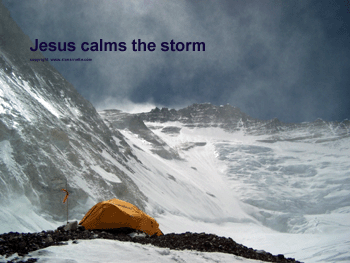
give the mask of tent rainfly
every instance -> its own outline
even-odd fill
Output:
[[[137,230],[140,230],[144,232],[149,235],[153,235],[155,234],[158,236],[163,235],[156,220],[145,213],[136,207],[136,206],[124,201],[117,199],[110,199],[112,200],[105,201],[98,203],[90,209],[79,223],[87,229],[114,229],[118,228],[127,227]]]

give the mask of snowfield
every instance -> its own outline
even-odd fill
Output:
[[[274,253],[281,253],[305,262],[332,262],[350,260],[350,209],[350,187],[349,183],[350,159],[350,141],[348,137],[328,140],[325,134],[322,143],[313,138],[290,140],[292,138],[299,138],[303,135],[290,131],[281,134],[283,140],[273,142],[265,142],[271,139],[271,135],[249,135],[243,131],[232,133],[226,132],[219,128],[188,128],[178,123],[145,123],[153,132],[171,147],[177,150],[183,161],[158,160],[161,165],[155,165],[156,161],[144,143],[133,136],[126,130],[121,133],[130,140],[130,144],[137,145],[134,149],[141,162],[153,164],[157,169],[147,166],[154,174],[158,173],[163,175],[159,181],[163,192],[175,193],[174,200],[169,200],[169,195],[152,197],[152,187],[148,190],[146,181],[137,183],[150,199],[150,204],[155,203],[155,207],[160,206],[165,210],[164,214],[156,217],[165,232],[181,232],[188,231],[213,233],[224,236],[231,237],[238,242],[257,249],[261,249]],[[191,198],[187,196],[186,188],[169,186],[161,184],[164,174],[177,181],[178,185],[195,186],[200,192]],[[174,134],[161,132],[166,126],[181,128],[180,133]],[[180,203],[183,209],[172,210],[170,205],[175,202],[174,206]],[[158,172],[163,165],[166,171]]]
[[[211,233],[231,238],[237,242],[249,247],[291,257],[304,262],[342,262],[350,260],[350,212],[349,197],[350,193],[349,180],[349,138],[334,139],[317,142],[312,136],[305,139],[289,140],[292,138],[306,136],[290,131],[280,134],[283,139],[273,141],[270,134],[258,135],[250,135],[243,130],[232,133],[219,128],[189,128],[178,122],[160,123],[144,122],[161,142],[177,152],[179,159],[164,159],[153,151],[155,146],[144,139],[142,135],[134,133],[127,129],[119,130],[136,158],[128,157],[128,164],[134,172],[128,174],[147,198],[146,212],[155,217],[164,233],[200,232]],[[220,253],[205,253],[190,251],[175,251],[148,246],[104,240],[93,240],[57,247],[51,247],[31,253],[31,256],[40,258],[40,262],[97,262],[104,256],[103,262],[168,262],[172,261],[189,262],[250,262],[252,261]],[[5,224],[1,228],[6,231],[36,231],[52,229],[64,223],[50,220],[35,213],[35,208],[27,200],[19,200],[12,206],[11,213],[4,209],[1,217]],[[91,167],[108,181],[120,182],[120,178],[116,177],[97,166]],[[4,161],[10,162],[11,150],[5,140],[2,152]],[[21,219],[10,219],[13,211],[26,211],[26,216]],[[103,150],[102,155],[113,163],[113,157]],[[168,129],[176,132],[162,132],[167,127],[173,127]],[[37,229],[32,229],[32,225],[37,225]],[[31,227],[26,227],[27,221]]]
[[[54,263],[106,263],[119,262],[123,263],[132,262],[147,262],[151,263],[162,262],[168,263],[179,262],[190,262],[199,263],[203,262],[242,263],[258,263],[263,261],[251,260],[229,254],[219,253],[210,253],[194,251],[180,251],[163,248],[155,247],[151,245],[144,245],[127,242],[119,242],[108,240],[83,240],[73,245],[71,240],[67,246],[54,246],[36,251],[31,253],[31,257],[38,258],[38,263],[43,263],[47,262]],[[5,260],[16,259],[17,255],[15,255]]]

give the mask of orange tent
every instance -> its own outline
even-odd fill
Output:
[[[158,236],[163,235],[159,228],[159,225],[154,218],[151,217],[139,209],[135,206],[127,202],[117,199],[113,199],[101,202],[97,204],[90,209],[79,223],[87,229],[112,229],[124,227],[127,227],[142,231],[150,235],[156,234]]]

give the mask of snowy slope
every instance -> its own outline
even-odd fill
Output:
[[[0,17],[1,33],[5,41],[0,42],[0,207],[0,232],[15,231],[38,231],[52,228],[65,220],[67,205],[62,203],[64,192],[60,191],[67,186],[70,193],[69,202],[70,218],[81,218],[91,206],[100,201],[116,197],[134,203],[143,208],[146,198],[128,176],[134,171],[124,162],[128,161],[120,150],[126,145],[122,138],[114,137],[90,102],[86,101],[49,63],[44,61],[34,62],[29,59],[44,59],[41,53],[29,51],[32,43],[11,18],[8,12],[0,2]]]
[[[198,111],[192,111],[189,118],[172,111],[173,118],[167,113],[158,118],[154,115],[155,110],[137,116],[144,118],[149,133],[177,154],[179,158],[170,160],[163,158],[152,150],[154,146],[144,135],[130,130],[126,124],[117,131],[123,134],[131,148],[131,152],[142,164],[130,159],[136,172],[133,179],[149,200],[147,209],[158,219],[164,233],[189,231],[214,233],[219,235],[232,237],[236,241],[255,248],[277,253],[283,253],[287,256],[308,262],[332,262],[350,259],[349,247],[350,221],[349,149],[350,145],[348,120],[341,123],[328,123],[318,120],[313,123],[293,124],[284,124],[274,120],[270,122],[250,119],[243,120],[232,115],[237,121],[227,124],[220,114],[211,118],[202,113],[209,110],[215,112],[219,107],[208,104],[188,106],[202,109]],[[119,112],[105,111],[100,113],[111,127],[114,122],[123,120]],[[204,116],[208,121],[202,121]]]
[[[38,258],[38,263],[50,262],[51,263],[64,263],[68,262],[73,263],[106,263],[119,262],[123,263],[132,262],[163,262],[167,263],[178,262],[190,262],[199,263],[203,262],[238,263],[260,263],[263,261],[251,260],[229,254],[219,253],[210,253],[185,250],[184,251],[172,250],[165,248],[161,248],[150,245],[144,245],[128,242],[118,242],[110,240],[82,240],[73,245],[71,240],[68,245],[62,246],[53,246],[30,253],[31,257]],[[10,260],[18,258],[17,254],[3,260]],[[24,257],[24,259],[31,258],[29,257]],[[2,259],[0,255],[0,260]]]

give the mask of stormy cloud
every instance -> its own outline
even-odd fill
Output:
[[[70,62],[61,61],[51,62],[76,89],[99,109],[115,108],[133,111],[138,104],[144,110],[154,106],[176,108],[195,103],[211,102],[216,105],[230,103],[255,118],[268,119],[276,117],[285,122],[314,121],[317,117],[329,120],[342,120],[350,117],[350,79],[347,75],[350,69],[350,16],[344,3],[340,1],[326,1],[226,0],[210,1],[178,0],[172,1],[150,0],[134,1],[126,0],[82,1],[68,1],[30,0],[18,2],[3,0],[15,20],[34,43],[36,39],[46,42],[75,42],[77,49],[73,52],[43,51],[44,56],[50,58],[88,58],[92,61]],[[127,51],[82,51],[79,46],[82,42],[93,43],[101,40],[118,43],[126,42]],[[205,51],[177,51],[165,52],[161,50],[161,42],[205,42]],[[155,51],[132,51],[132,40],[156,43]]]

